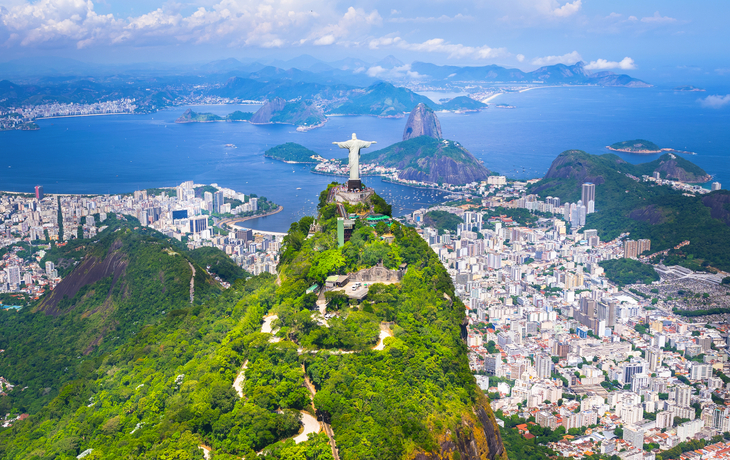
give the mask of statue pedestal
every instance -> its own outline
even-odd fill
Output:
[[[338,203],[348,203],[353,204],[364,203],[368,203],[369,198],[374,194],[374,189],[368,188],[364,190],[343,190],[341,189],[334,193],[333,198],[333,202]]]
[[[348,191],[358,190],[362,190],[362,185],[361,180],[357,179],[353,180],[348,180],[347,185]]]

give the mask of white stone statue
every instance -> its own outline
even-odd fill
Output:
[[[350,181],[359,181],[359,165],[360,149],[369,147],[372,144],[378,143],[375,141],[365,141],[357,139],[354,132],[351,140],[344,142],[332,142],[342,148],[349,149],[349,177]]]

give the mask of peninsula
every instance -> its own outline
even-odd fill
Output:
[[[304,101],[288,102],[281,98],[277,97],[271,100],[267,100],[263,106],[251,117],[250,123],[255,124],[291,124],[306,129],[310,129],[321,126],[326,122],[326,118],[322,110],[310,100]]]

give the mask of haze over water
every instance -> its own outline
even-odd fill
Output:
[[[314,213],[319,192],[330,182],[344,178],[310,174],[311,165],[291,165],[262,157],[266,149],[285,142],[297,142],[327,157],[344,157],[347,153],[331,143],[348,139],[353,131],[362,139],[379,141],[364,153],[386,147],[401,140],[405,119],[381,119],[370,117],[332,117],[323,128],[300,134],[293,126],[278,125],[256,126],[245,123],[174,124],[174,120],[188,108],[178,107],[149,115],[120,115],[39,120],[41,130],[33,132],[12,131],[0,133],[0,190],[31,192],[34,185],[43,184],[47,193],[127,193],[136,189],[176,185],[185,180],[218,185],[265,196],[286,208],[277,215],[245,222],[253,228],[285,231],[293,220]],[[460,142],[491,169],[511,177],[524,179],[541,177],[559,152],[575,148],[596,154],[607,153],[606,144],[640,137],[668,147],[699,153],[686,158],[704,168],[726,187],[730,186],[730,129],[730,110],[703,108],[697,100],[712,93],[681,93],[658,89],[572,87],[538,89],[521,93],[503,94],[492,102],[518,106],[514,109],[491,108],[476,114],[439,113],[444,137]],[[379,178],[363,178],[394,205],[396,216],[436,202],[443,194],[383,183]],[[196,111],[224,115],[235,110],[256,111],[257,106],[227,106],[192,107]],[[620,155],[632,163],[652,161],[657,155]]]

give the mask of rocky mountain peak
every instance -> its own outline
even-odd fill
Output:
[[[442,133],[440,123],[433,110],[424,104],[420,102],[411,112],[405,127],[403,137],[404,141],[423,135],[438,139],[442,139]]]

